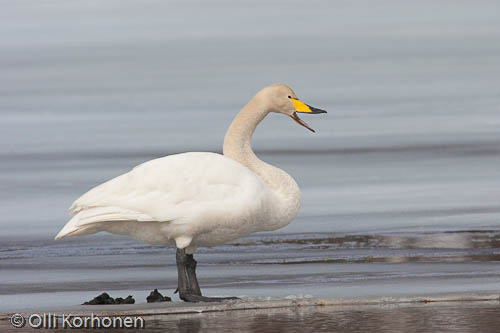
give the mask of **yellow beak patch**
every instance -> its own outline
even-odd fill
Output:
[[[292,101],[294,105],[296,112],[303,113],[312,113],[312,111],[309,106],[297,99],[293,98],[292,97]]]
[[[307,113],[311,114],[328,113],[324,110],[322,110],[308,105],[295,98],[291,98],[292,101],[295,109],[295,111],[290,115],[294,121],[310,130],[310,131],[315,132],[308,124],[298,117],[297,113]]]

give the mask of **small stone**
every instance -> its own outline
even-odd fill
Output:
[[[160,293],[159,293],[157,289],[154,289],[146,299],[147,301],[147,303],[164,302],[170,302],[171,300],[171,298],[166,296],[164,296]]]
[[[102,305],[115,304],[115,300],[106,293],[102,293],[102,294],[87,302],[83,303],[83,305]]]
[[[135,301],[132,296],[133,295],[130,295],[124,299],[120,297],[115,299],[115,304],[134,304],[135,302]]]
[[[89,301],[82,304],[83,305],[102,305],[123,304],[133,304],[136,302],[135,301],[131,295],[124,299],[120,297],[119,297],[115,299],[111,297],[106,293],[102,293],[102,294]]]

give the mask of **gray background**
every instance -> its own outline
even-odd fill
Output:
[[[261,88],[276,81],[289,84],[306,103],[329,110],[329,114],[304,118],[318,131],[314,135],[281,115],[270,115],[255,132],[254,147],[264,160],[277,164],[295,177],[304,192],[302,215],[283,232],[391,230],[433,228],[443,229],[498,228],[500,212],[500,26],[498,1],[209,1],[119,1],[1,1],[0,26],[0,224],[4,235],[54,235],[68,218],[67,208],[73,200],[93,186],[123,172],[148,159],[182,151],[220,151],[225,130],[238,110]]]

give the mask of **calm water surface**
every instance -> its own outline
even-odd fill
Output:
[[[252,310],[215,313],[176,315],[169,315],[146,317],[146,328],[140,332],[183,332],[187,333],[210,332],[248,332],[263,333],[286,332],[486,332],[497,332],[500,325],[500,302],[485,302],[478,304],[454,303],[420,305],[416,306],[392,306],[380,307],[358,306],[354,308],[344,307],[315,307],[309,308]],[[22,330],[10,328],[6,321],[0,321],[0,329],[4,332],[21,332]],[[112,331],[121,332],[131,331],[118,329]],[[95,329],[96,333],[105,330]],[[72,329],[71,331],[89,331]],[[66,330],[52,330],[57,332]]]
[[[363,307],[351,308],[311,308],[291,310],[269,310],[237,312],[218,314],[207,314],[169,318],[165,316],[150,322],[152,333],[155,326],[174,331],[185,332],[261,332],[265,333],[278,332],[497,332],[500,325],[500,303],[496,302],[488,304],[477,305],[455,304],[422,306],[382,307],[367,308]]]

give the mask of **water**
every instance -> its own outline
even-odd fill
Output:
[[[498,302],[482,302],[478,304],[456,303],[413,305],[383,306],[329,307],[310,307],[290,309],[276,309],[233,311],[218,313],[209,313],[174,315],[158,315],[146,318],[144,332],[187,332],[191,333],[204,332],[310,332],[427,332],[496,332],[499,325],[500,311]],[[0,321],[1,332],[20,332],[20,329],[10,327],[6,321]],[[126,332],[130,329],[113,329],[118,332]],[[100,329],[94,329],[98,332],[108,330]],[[83,329],[74,331],[89,331]],[[57,332],[66,330],[52,330]]]
[[[304,204],[299,220],[283,232],[318,231],[356,231],[401,228],[489,228],[498,226],[500,163],[500,109],[500,22],[497,18],[498,1],[474,3],[451,1],[435,2],[384,1],[373,4],[321,1],[304,6],[299,3],[259,2],[250,6],[225,2],[153,2],[147,7],[131,1],[78,1],[71,4],[55,1],[42,3],[6,2],[2,5],[0,53],[0,223],[3,235],[54,235],[68,218],[66,208],[80,195],[97,184],[119,174],[148,159],[182,151],[221,151],[224,133],[235,113],[261,88],[274,82],[287,82],[306,103],[329,110],[329,115],[308,116],[307,120],[318,131],[315,135],[280,115],[271,115],[258,128],[252,144],[262,158],[283,168],[295,177],[303,190]]]
[[[371,235],[309,233],[291,234],[257,234],[229,244],[211,249],[201,248],[197,253],[199,280],[205,294],[215,296],[236,296],[249,300],[289,298],[430,295],[438,293],[497,292],[500,288],[500,234],[497,230],[476,232],[412,233],[390,233]],[[127,238],[107,236],[95,236],[71,240],[3,240],[4,247],[0,252],[0,268],[2,272],[0,312],[24,311],[46,307],[58,308],[80,304],[106,290],[112,297],[125,297],[132,293],[138,303],[143,303],[151,290],[158,288],[161,293],[178,301],[178,296],[173,293],[177,286],[177,275],[174,250],[146,245]]]
[[[306,103],[328,110],[328,114],[306,118],[318,134],[312,134],[282,116],[271,115],[258,127],[252,144],[260,157],[292,174],[302,188],[303,206],[297,220],[275,234],[258,234],[218,249],[200,249],[198,256],[201,285],[208,294],[228,294],[251,298],[268,297],[345,296],[499,290],[498,240],[500,229],[500,30],[498,1],[471,2],[461,1],[381,1],[374,3],[317,1],[310,3],[272,1],[235,4],[231,2],[149,2],[147,6],[133,1],[15,2],[3,1],[0,16],[0,233],[0,311],[79,304],[105,290],[122,297],[131,293],[142,301],[153,287],[170,295],[176,285],[172,250],[152,247],[119,237],[99,235],[56,242],[50,240],[68,219],[67,209],[73,200],[90,188],[149,159],[183,151],[220,151],[225,130],[233,117],[257,90],[271,83],[286,82]],[[443,312],[449,322],[462,310]]]
[[[495,332],[500,323],[499,317],[500,309],[497,302],[478,305],[450,304],[435,306],[425,306],[373,307],[337,308],[325,307],[296,309],[292,311],[288,309],[272,309],[238,312],[238,311],[221,314],[207,314],[176,316],[160,316],[149,322],[148,331],[157,332],[171,331],[176,332],[273,332],[438,332]]]

